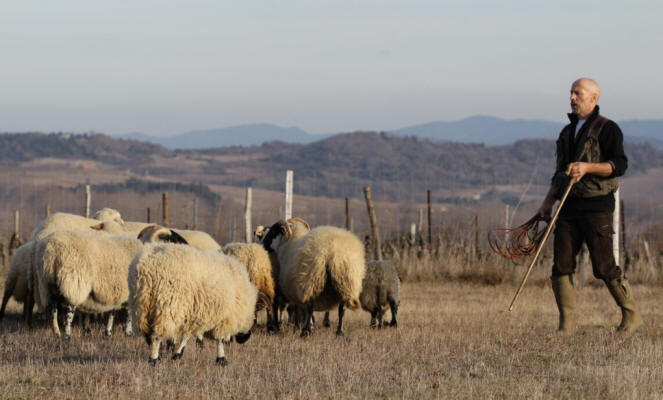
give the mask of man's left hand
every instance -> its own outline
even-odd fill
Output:
[[[576,183],[581,180],[583,176],[589,172],[589,167],[590,167],[589,163],[583,162],[574,162],[569,164],[566,171],[566,175],[571,177],[572,183]]]

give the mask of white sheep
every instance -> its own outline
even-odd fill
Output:
[[[84,231],[56,231],[38,242],[35,261],[40,305],[50,311],[53,317],[53,331],[59,337],[60,332],[57,320],[57,302],[65,305],[67,309],[65,328],[65,335],[68,339],[71,334],[71,325],[76,308],[85,313],[101,313],[121,309],[128,301],[128,288],[127,283],[128,267],[135,254],[143,246],[135,234],[101,235]],[[131,325],[129,320],[127,324],[129,330]]]
[[[272,312],[270,312],[271,306],[275,298],[275,284],[274,269],[268,253],[260,244],[252,243],[242,243],[237,242],[226,244],[221,251],[225,254],[236,258],[246,267],[251,281],[258,289],[259,293],[265,295],[270,306],[267,310],[267,314],[268,326],[273,321]]]
[[[34,241],[45,237],[52,232],[59,230],[86,230],[91,226],[103,221],[113,220],[123,225],[123,221],[118,211],[108,208],[104,208],[94,213],[94,219],[84,217],[77,215],[59,212],[53,214],[41,221],[31,233],[29,237],[29,241]]]
[[[185,239],[188,244],[193,247],[202,250],[219,250],[221,247],[209,234],[203,231],[165,228],[178,234]],[[125,231],[137,232],[141,232],[146,229],[151,227],[152,230],[156,231],[163,227],[157,224],[149,223],[134,222],[128,221],[130,222],[124,222]]]
[[[100,220],[110,220],[122,223],[121,215],[118,211],[108,208],[104,208],[94,213],[95,220],[68,213],[55,213],[41,221],[31,233],[28,240],[19,254],[15,254],[4,291],[2,311],[0,314],[0,319],[4,313],[6,302],[12,295],[17,302],[24,302],[24,316],[29,325],[31,325],[33,302],[39,296],[34,293],[34,260],[36,247],[34,243],[56,230],[73,229],[87,230],[93,225],[98,224]],[[112,228],[104,229],[107,233],[112,229],[117,229],[117,225]]]
[[[11,265],[6,277],[2,304],[0,307],[0,320],[3,319],[7,303],[12,296],[16,302],[24,303],[23,315],[27,318],[28,308],[32,303],[27,301],[30,294],[28,290],[28,271],[30,264],[33,242],[27,242],[19,247],[14,253]]]
[[[345,307],[355,310],[360,307],[359,297],[365,272],[365,261],[364,246],[354,234],[339,228],[328,226],[323,226],[308,230],[308,224],[290,220],[275,223],[263,239],[263,245],[267,250],[276,252],[280,267],[278,286],[280,292],[287,301],[297,306],[301,317],[297,320],[305,322],[301,333],[303,337],[311,333],[311,319],[314,311],[326,311],[338,304],[339,320],[336,334],[342,335],[342,321]]]
[[[137,326],[151,348],[150,363],[155,364],[159,359],[160,342],[164,339],[181,341],[172,359],[181,359],[186,342],[193,337],[201,337],[206,332],[217,341],[217,364],[227,365],[223,341],[229,341],[233,335],[239,344],[249,339],[254,318],[254,311],[258,297],[258,290],[250,281],[246,268],[236,259],[215,251],[202,251],[183,244],[153,243],[145,245],[132,261],[129,272],[130,308]]]

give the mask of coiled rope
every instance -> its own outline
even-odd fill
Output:
[[[546,221],[537,214],[524,223],[516,228],[502,228],[494,229],[488,232],[488,240],[491,250],[501,256],[516,262],[523,258],[527,257],[534,254],[543,238],[547,226],[540,223]]]

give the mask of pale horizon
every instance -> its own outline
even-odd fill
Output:
[[[314,1],[271,2],[149,1],[95,3],[78,0],[65,0],[55,3],[34,4],[16,1],[4,5],[0,18],[0,48],[4,57],[0,79],[0,132],[42,131],[99,132],[116,135],[137,131],[152,136],[170,136],[196,130],[208,130],[257,123],[299,128],[311,134],[389,130],[436,121],[454,121],[481,114],[498,118],[564,122],[569,109],[568,92],[572,82],[583,75],[595,79],[602,87],[601,112],[615,121],[663,118],[658,76],[663,66],[660,50],[663,39],[658,18],[663,11],[663,5],[652,2],[537,2],[445,1],[368,1],[364,2]]]

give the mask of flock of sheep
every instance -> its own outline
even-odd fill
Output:
[[[223,344],[233,340],[242,343],[248,340],[256,322],[256,313],[263,308],[267,313],[267,328],[271,333],[280,329],[283,311],[287,309],[289,322],[300,328],[302,337],[311,334],[314,321],[313,311],[325,311],[324,324],[329,327],[329,310],[338,309],[337,335],[343,334],[343,315],[346,307],[355,310],[360,307],[371,313],[371,327],[383,327],[382,318],[388,307],[391,312],[390,326],[395,326],[400,296],[400,281],[393,263],[381,261],[366,261],[363,243],[353,234],[337,227],[322,226],[311,229],[307,222],[299,218],[280,221],[268,228],[258,226],[256,233],[259,243],[230,243],[222,248],[209,234],[199,231],[171,229],[151,224],[123,221],[118,211],[106,207],[94,214],[93,219],[65,213],[56,213],[43,220],[31,234],[28,241],[15,251],[6,280],[0,313],[1,320],[10,297],[24,304],[24,317],[30,326],[34,307],[50,316],[54,335],[61,336],[58,310],[64,310],[64,336],[71,338],[74,313],[78,312],[85,316],[84,329],[89,330],[89,315],[104,313],[109,315],[105,335],[112,334],[114,313],[124,308],[129,310],[124,334],[132,335],[134,324],[150,346],[150,363],[157,364],[162,341],[177,343],[173,359],[181,358],[187,342],[192,338],[201,341],[205,335],[217,342],[217,364],[227,365]]]

